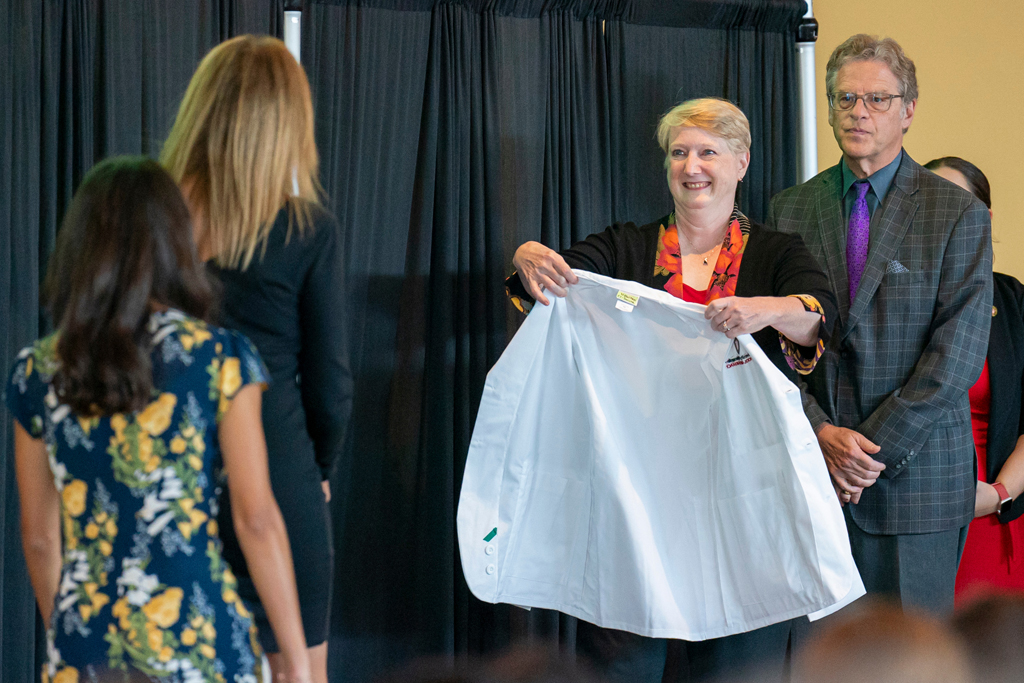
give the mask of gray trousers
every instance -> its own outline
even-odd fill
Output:
[[[791,628],[798,620],[787,621],[740,634],[697,642],[649,638],[626,632],[602,628],[580,620],[577,626],[576,651],[610,683],[709,683],[726,679],[755,680],[759,683],[782,683],[788,680],[788,658]]]
[[[968,527],[933,533],[898,535],[874,535],[861,530],[853,520],[846,505],[844,512],[853,555],[868,593],[894,599],[901,605],[926,611],[938,617],[945,617],[953,612],[956,574],[966,539]]]

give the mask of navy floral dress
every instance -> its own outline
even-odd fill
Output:
[[[76,415],[58,400],[51,380],[58,365],[55,333],[19,353],[6,389],[8,407],[32,437],[44,439],[61,504],[63,569],[47,640],[49,658],[42,675],[43,683],[74,683],[125,678],[139,681],[139,674],[162,683],[257,683],[260,679],[260,651],[250,613],[237,594],[235,577],[221,556],[216,517],[221,461],[216,427],[240,388],[249,383],[267,384],[267,373],[257,352],[246,338],[172,310],[153,314],[147,327],[152,336],[153,400],[142,412],[90,418]]]

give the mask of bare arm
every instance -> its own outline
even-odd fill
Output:
[[[219,427],[219,439],[230,485],[229,489],[236,533],[252,577],[285,660],[289,678],[293,681],[309,681],[310,667],[300,613],[291,552],[286,530],[270,484],[266,447],[261,419],[261,388],[251,383],[243,387],[235,396]]]
[[[996,482],[1001,483],[1005,486],[1010,497],[1016,500],[1024,493],[1024,434],[1018,438],[1015,447],[996,477]],[[983,516],[997,512],[1000,501],[999,496],[992,485],[983,481],[978,481],[977,491],[975,517]]]
[[[60,580],[61,564],[60,500],[49,465],[44,442],[33,437],[15,420],[15,464],[21,511],[21,537],[29,576],[44,623],[49,625]]]

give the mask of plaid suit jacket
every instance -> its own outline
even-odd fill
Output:
[[[829,277],[839,305],[839,320],[822,358],[802,386],[805,410],[815,429],[825,421],[858,431],[882,448],[875,457],[887,467],[851,510],[852,519],[866,532],[885,535],[935,532],[964,526],[972,519],[976,484],[975,455],[968,395],[984,364],[991,321],[992,287],[990,217],[986,207],[969,193],[919,166],[905,151],[897,173],[885,199],[873,216],[867,261],[854,302],[850,302],[846,258],[846,227],[842,204],[842,178],[839,164],[771,199],[768,224],[778,230],[800,234]]]

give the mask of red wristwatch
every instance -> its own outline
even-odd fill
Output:
[[[1008,491],[1002,483],[997,482],[992,484],[993,487],[999,496],[1000,502],[996,512],[1001,515],[1009,511],[1013,500],[1009,495]]]

